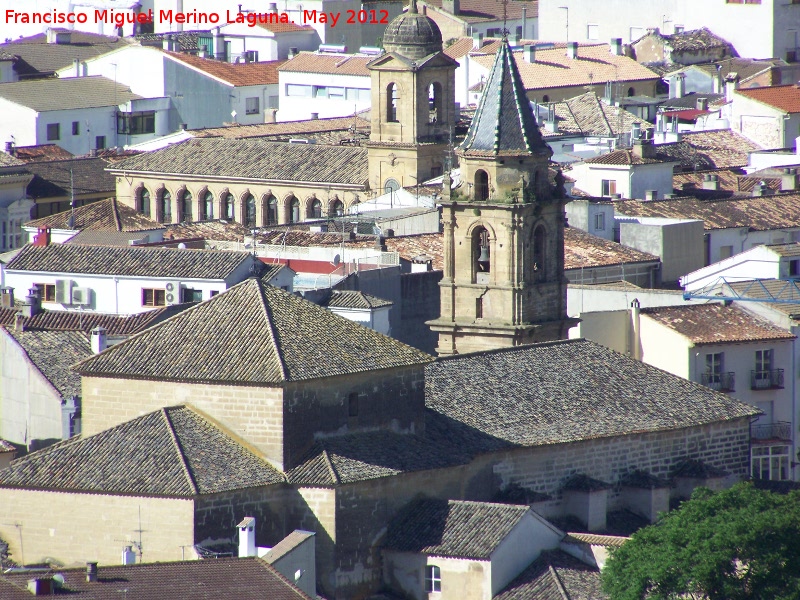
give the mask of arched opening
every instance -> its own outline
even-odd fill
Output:
[[[478,283],[488,283],[491,266],[491,260],[490,239],[488,230],[483,227],[477,227],[472,234],[472,250],[473,282]]]
[[[223,212],[224,218],[231,222],[235,222],[235,201],[234,197],[231,193],[227,193],[223,198]]]
[[[318,199],[314,198],[310,203],[308,207],[307,214],[309,219],[317,219],[322,218],[322,202]]]
[[[181,196],[181,221],[188,222],[192,221],[193,217],[193,209],[192,205],[193,197],[190,191],[184,190]]]
[[[300,200],[293,196],[292,197],[289,203],[289,223],[296,223],[301,220],[300,209]]]
[[[390,83],[387,87],[386,101],[387,105],[386,107],[387,119],[386,117],[387,122],[398,122],[397,111],[399,96],[398,86],[394,83]]]
[[[149,217],[151,213],[150,200],[150,193],[148,189],[144,187],[141,187],[138,192],[136,200],[136,207],[137,211],[146,216]]]
[[[629,87],[627,91],[627,95],[628,97],[632,97],[635,96],[635,88],[633,87]]]
[[[203,201],[201,205],[203,213],[201,218],[204,220],[210,220],[214,219],[214,196],[210,191],[206,191],[203,197]]]
[[[360,202],[359,202],[358,198],[356,198],[352,200],[349,208],[351,213],[358,213],[358,206]]]
[[[266,201],[265,220],[265,225],[267,226],[276,225],[278,222],[278,205],[277,200],[274,196],[270,195]]]
[[[245,226],[251,228],[256,226],[256,202],[254,197],[252,194],[248,194],[244,201],[244,208],[245,212],[244,216]]]
[[[542,98],[542,102],[548,102],[550,101],[549,96],[550,95],[545,94]]]
[[[339,200],[335,198],[330,204],[329,212],[330,216],[336,216],[338,217],[344,215],[344,207],[343,203]]]
[[[474,195],[476,201],[486,201],[489,197],[489,184],[488,173],[481,169],[480,169],[475,172],[474,181],[474,189],[475,187]]]
[[[532,268],[534,281],[545,281],[546,277],[546,231],[543,225],[539,225],[535,227],[533,234],[533,261]]]
[[[160,222],[165,223],[172,223],[171,206],[171,196],[170,192],[165,189],[160,195],[159,210],[161,218]]]
[[[434,124],[442,121],[443,114],[442,109],[443,104],[442,99],[442,85],[438,82],[434,82],[430,84],[428,91],[429,107],[429,124]]]

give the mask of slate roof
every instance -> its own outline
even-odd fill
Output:
[[[715,303],[695,305],[649,308],[642,309],[642,313],[662,325],[689,339],[695,345],[757,341],[788,340],[794,339],[796,336],[784,329],[751,314],[738,307]]]
[[[160,150],[135,156],[114,164],[110,169],[114,173],[121,171],[142,172],[166,172],[176,174],[214,176],[279,181],[296,181],[364,185],[368,178],[366,148],[347,146],[334,147],[314,144],[292,144],[254,139],[233,139],[210,138],[188,140]]]
[[[429,408],[496,439],[524,446],[551,444],[654,431],[663,431],[752,416],[758,413],[757,409],[702,386],[615,352],[591,341],[580,339],[527,346],[510,350],[499,350],[440,359],[426,368],[426,403]]]
[[[600,574],[597,568],[588,565],[561,550],[543,551],[540,556],[502,591],[494,596],[493,600],[606,600],[607,596],[603,593],[600,581]]]
[[[61,229],[87,231],[141,232],[145,230],[160,229],[164,226],[143,215],[127,205],[117,202],[116,198],[110,198],[105,200],[94,202],[68,210],[24,223],[27,227]],[[74,215],[74,222],[70,225],[69,221]]]
[[[298,297],[251,278],[157,326],[77,365],[75,370],[86,375],[236,383],[266,385],[426,363],[432,360],[431,356],[330,312]],[[243,344],[246,339],[259,339],[259,345]],[[166,355],[160,350],[166,347],[179,349]]]
[[[237,64],[176,52],[164,51],[165,54],[173,59],[200,70],[233,86],[246,86],[274,84],[278,84],[278,67],[283,64],[283,60]]]
[[[794,84],[754,88],[738,88],[735,93],[770,106],[786,113],[800,113],[800,87]]]
[[[392,306],[394,303],[360,291],[344,290],[334,290],[321,305],[330,308],[371,309]]]
[[[686,197],[652,201],[630,200],[614,201],[615,214],[635,217],[660,217],[704,220],[705,230],[747,227],[752,231],[762,231],[776,229],[800,227],[800,193],[789,193],[754,197],[745,197],[715,200],[701,200],[691,197]]]
[[[201,415],[186,406],[175,406],[155,411],[88,437],[75,437],[13,461],[8,469],[0,471],[0,487],[18,487],[106,493],[125,493],[149,496],[189,497],[268,485],[284,481],[283,475]]]
[[[54,111],[100,107],[112,107],[142,97],[131,92],[127,86],[100,76],[39,79],[0,84],[0,98],[31,109],[38,112]]]
[[[459,13],[457,18],[468,23],[476,23],[496,21],[503,21],[503,3],[499,0],[461,0]],[[511,20],[522,19],[522,7],[527,7],[527,19],[538,18],[538,1],[520,1],[508,2],[507,9],[507,18]],[[442,9],[442,0],[419,0],[419,6],[426,5]]]
[[[314,137],[319,142],[318,136],[323,133],[348,133],[349,135],[341,137],[353,137],[357,133],[364,133],[369,134],[370,121],[358,116],[342,117],[270,123],[263,123],[248,125],[241,125],[190,130],[190,133],[196,137],[216,137],[244,139],[249,138],[272,138],[283,141],[298,137]]]
[[[564,249],[565,253],[564,264],[565,270],[635,263],[660,261],[659,257],[594,235],[574,227],[566,227],[564,231]]]
[[[495,156],[544,154],[551,155],[552,151],[544,142],[532,112],[507,40],[506,39],[495,56],[494,62],[487,78],[485,88],[465,138],[457,150],[465,155],[491,155]]]
[[[651,129],[655,126],[632,113],[617,106],[612,106],[602,101],[595,92],[590,91],[567,100],[553,103],[559,133],[572,133],[597,136],[614,136],[630,132],[634,123],[639,123],[642,130]]]
[[[749,158],[749,153],[761,149],[755,143],[729,129],[698,132],[688,132],[683,134],[680,142],[655,145],[655,158],[662,160],[676,160],[680,162],[680,166],[675,167],[675,171],[686,170],[704,170],[747,166]]]
[[[519,523],[530,509],[527,505],[515,505],[451,500],[421,499],[411,503],[389,524],[385,548],[401,552],[417,553],[434,556],[488,560],[499,545]]]
[[[106,194],[110,196],[115,194],[116,186],[115,178],[104,170],[110,164],[106,159],[93,157],[91,158],[77,158],[64,160],[42,161],[30,162],[26,164],[26,170],[34,174],[34,178],[28,186],[27,190],[29,195],[34,199],[57,197],[70,197],[73,188],[76,197],[87,195]],[[72,171],[72,185],[70,181],[70,171]]]
[[[630,149],[618,149],[611,152],[598,156],[585,159],[583,162],[588,164],[628,166],[632,165],[655,164],[660,164],[665,161],[649,158],[645,158],[637,155]]]
[[[70,369],[71,365],[92,355],[91,347],[86,335],[78,331],[50,331],[44,330],[24,331],[17,331],[10,327],[4,327],[5,332],[12,337],[21,348],[39,372],[49,381],[62,397],[81,396],[81,380],[79,375]]]
[[[347,54],[333,54],[309,52],[300,52],[277,68],[279,72],[311,73],[337,75],[360,76],[368,78],[370,73],[366,66],[370,61],[374,60],[375,56],[366,56]]]
[[[593,85],[609,82],[653,81],[659,79],[659,75],[632,59],[625,56],[612,55],[608,44],[587,45],[581,44],[578,49],[578,57],[572,60],[567,56],[563,47],[550,49],[536,49],[534,64],[524,60],[521,50],[513,53],[524,87],[526,91]],[[495,59],[490,55],[473,55],[473,60],[488,69]]]
[[[149,563],[123,566],[100,565],[96,582],[86,582],[86,569],[54,569],[48,575],[62,574],[65,581],[63,590],[57,593],[84,600],[118,600],[126,597],[132,600],[209,600],[213,598],[245,600],[312,600],[271,566],[259,558],[220,558],[212,560]],[[0,575],[0,595],[6,600],[31,599],[31,595],[27,590],[27,581],[35,576],[30,572],[12,572]]]
[[[6,270],[16,270],[42,272],[100,274],[134,277],[204,279],[225,279],[244,263],[249,263],[253,260],[250,254],[241,252],[162,248],[120,247],[100,247],[64,244],[52,244],[42,247],[29,244],[6,265]]]

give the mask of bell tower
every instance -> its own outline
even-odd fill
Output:
[[[566,338],[570,327],[578,322],[566,315],[566,279],[564,275],[564,207],[566,202],[561,173],[557,174],[555,186],[550,183],[548,167],[552,151],[543,140],[528,100],[508,42],[504,39],[488,77],[479,105],[465,139],[456,150],[460,167],[460,184],[452,190],[450,174],[445,172],[443,184],[444,272],[441,283],[441,316],[427,324],[439,334],[438,355],[448,355]]]
[[[455,102],[455,73],[458,63],[442,52],[442,35],[435,21],[417,11],[416,0],[412,0],[406,13],[399,15],[386,28],[383,39],[385,54],[370,62],[367,66],[371,73],[371,135],[368,143],[369,185],[381,195],[388,189],[414,185],[443,174],[443,161],[457,116]]]

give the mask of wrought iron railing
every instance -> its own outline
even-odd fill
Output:
[[[751,438],[755,440],[791,440],[791,426],[790,422],[778,421],[777,422],[760,424],[755,422],[751,427]]]
[[[784,369],[773,369],[771,370],[755,370],[751,371],[751,389],[755,390],[772,389],[780,389],[784,388]]]
[[[735,389],[735,372],[724,372],[722,373],[703,373],[701,381],[703,385],[715,390],[725,392],[733,392]]]

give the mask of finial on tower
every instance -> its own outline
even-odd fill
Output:
[[[502,5],[503,3],[503,19],[502,38],[507,40],[509,32],[507,28],[507,6],[508,0],[503,0]]]
[[[410,2],[408,10],[409,13],[416,13],[418,12],[417,7],[416,0],[410,0]]]

